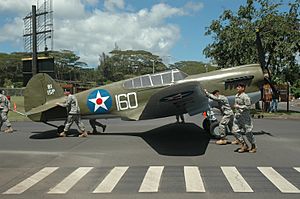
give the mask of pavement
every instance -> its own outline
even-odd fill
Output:
[[[44,124],[31,122],[14,122],[13,126],[16,131],[11,134],[0,133],[0,199],[20,198],[24,199],[31,198],[113,198],[140,198],[144,199],[157,198],[267,198],[279,199],[284,198],[300,198],[300,148],[299,121],[289,120],[254,119],[254,132],[257,140],[258,150],[256,154],[245,153],[241,154],[233,152],[238,146],[230,145],[220,146],[201,128],[202,116],[197,115],[192,117],[186,116],[186,124],[175,124],[175,117],[134,122],[124,121],[117,119],[106,120],[100,121],[108,125],[105,133],[90,135],[86,138],[78,138],[75,126],[70,133],[69,137],[61,138],[56,137],[56,130]],[[228,135],[229,140],[233,139],[232,135]],[[83,122],[88,126],[88,121]]]

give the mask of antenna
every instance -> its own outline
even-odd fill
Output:
[[[36,34],[37,52],[46,52],[50,49],[52,52],[53,48],[53,5],[52,0],[44,0],[44,1],[41,6],[39,6],[37,10],[35,15],[36,19],[36,31],[37,32],[33,33],[33,27],[32,20],[33,16],[32,11],[23,18],[24,24],[24,30],[23,34],[24,44],[24,48],[26,52],[32,52],[34,47],[33,48],[34,42],[34,34]]]

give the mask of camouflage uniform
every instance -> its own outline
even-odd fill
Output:
[[[102,127],[103,133],[105,131],[106,127],[107,126],[101,123],[96,121],[96,119],[90,119],[89,122],[91,126],[93,129],[93,133],[97,133],[97,129],[96,126],[98,126]]]
[[[8,119],[8,115],[7,117],[10,107],[10,102],[5,95],[1,94],[0,95],[0,112],[1,116],[0,121],[0,130],[4,122],[6,124],[7,128],[8,129],[4,132],[8,132],[8,133],[13,131],[12,127],[11,129],[11,124],[9,120]]]
[[[234,135],[240,142],[241,143],[245,143],[245,141],[241,133],[241,130],[244,130],[247,138],[248,140],[251,144],[255,144],[255,140],[254,136],[252,132],[253,128],[253,126],[250,113],[251,101],[249,97],[246,93],[242,92],[244,93],[238,94],[237,93],[235,97],[236,111],[234,117],[233,125],[232,130]]]
[[[225,138],[226,136],[226,128],[227,128],[229,123],[232,122],[233,118],[233,112],[229,104],[227,97],[226,97],[223,95],[219,95],[218,97],[214,95],[207,92],[206,95],[213,100],[218,102],[218,107],[217,107],[221,112],[223,116],[219,124],[219,128],[220,138]]]
[[[80,109],[78,105],[78,102],[75,96],[70,94],[70,96],[69,94],[66,101],[63,105],[62,103],[61,106],[66,107],[68,112],[68,116],[65,125],[64,132],[68,132],[70,128],[74,121],[75,121],[76,125],[77,125],[81,132],[85,132],[85,127],[81,120],[80,111]]]

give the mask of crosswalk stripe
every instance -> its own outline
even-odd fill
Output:
[[[236,168],[237,167],[221,167],[222,170],[224,174],[231,186],[234,192],[253,192],[252,188],[249,185]]]
[[[114,188],[125,173],[129,167],[128,166],[126,167],[117,167],[113,168],[110,172],[105,178],[97,187],[93,192],[94,193],[110,193]]]
[[[77,169],[68,176],[53,188],[47,193],[50,194],[63,194],[67,192],[69,190],[83,177],[91,170],[94,168],[92,167],[80,167]]]
[[[184,172],[186,187],[186,191],[189,192],[205,192],[204,184],[203,183],[198,167],[192,166],[184,166]]]
[[[38,172],[34,174],[28,178],[24,180],[18,184],[11,188],[2,194],[20,194],[22,193],[40,181],[52,173],[59,168],[57,167],[45,167]]]
[[[294,167],[294,169],[298,171],[299,173],[300,171],[300,167]]]
[[[140,187],[139,192],[158,192],[158,190],[160,182],[162,171],[163,173],[164,166],[150,166],[148,169],[146,174]]]
[[[300,190],[297,188],[292,184],[288,181],[271,167],[257,167],[265,177],[267,177],[280,191],[284,193],[300,193]]]

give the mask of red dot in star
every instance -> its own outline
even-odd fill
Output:
[[[102,104],[103,100],[100,98],[99,97],[96,101],[97,104],[100,105]]]

